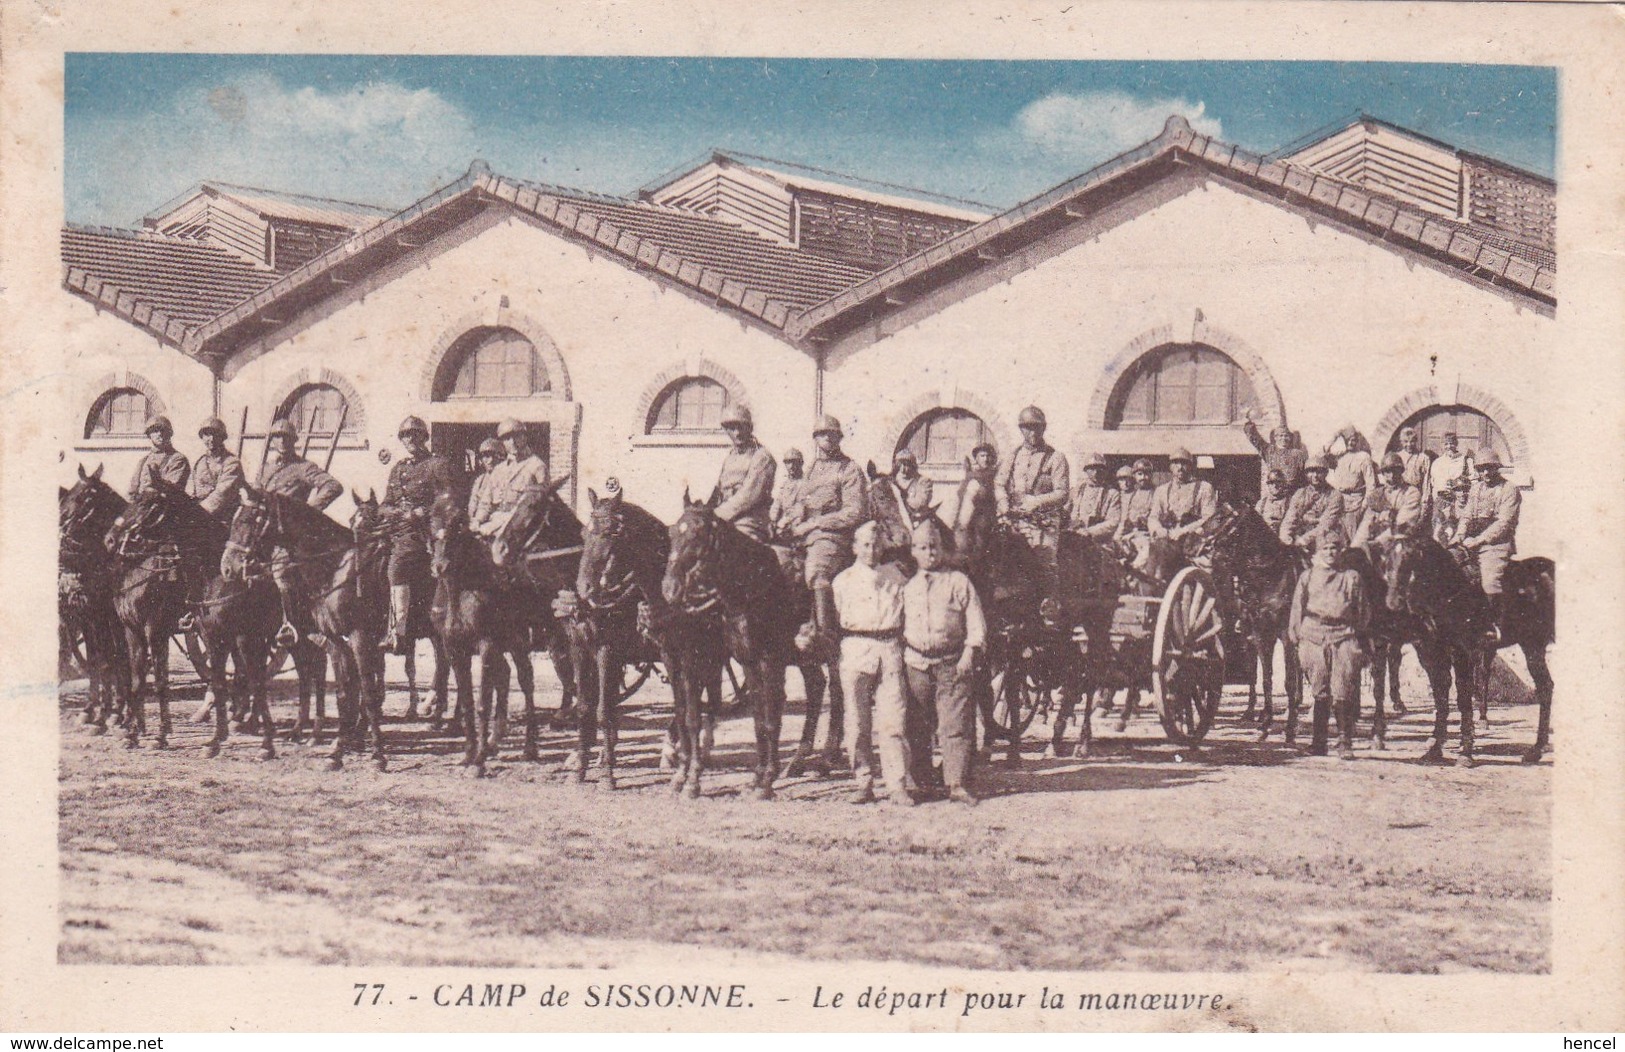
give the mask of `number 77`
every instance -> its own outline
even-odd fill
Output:
[[[374,984],[357,983],[352,985],[357,992],[353,1006],[361,1006],[368,990],[373,990],[371,1005],[377,1006],[384,989],[384,983]]]

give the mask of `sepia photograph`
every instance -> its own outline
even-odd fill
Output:
[[[35,538],[30,581],[57,574],[53,739],[40,745],[55,857],[40,870],[54,944],[29,951],[57,974],[316,965],[335,1006],[510,1004],[568,988],[575,1008],[832,1011],[827,1027],[1355,1029],[1324,996],[1235,1013],[1249,976],[1546,978],[1566,960],[1558,916],[1560,772],[1588,732],[1569,707],[1590,660],[1559,651],[1560,592],[1597,585],[1570,575],[1578,493],[1568,321],[1571,213],[1563,62],[1288,58],[956,57],[590,53],[171,48],[63,48],[51,223],[58,228],[42,325],[53,403],[4,487],[40,504],[56,469],[58,539]],[[37,655],[47,649],[45,595],[25,595]],[[821,1029],[804,1016],[755,1014],[750,1028]],[[762,976],[807,976],[770,997]]]

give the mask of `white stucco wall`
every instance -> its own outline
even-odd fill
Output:
[[[1352,422],[1376,442],[1379,422],[1412,394],[1414,406],[1461,401],[1491,412],[1505,430],[1521,429],[1529,444],[1515,477],[1539,482],[1543,364],[1555,354],[1555,320],[1422,263],[1215,182],[1158,200],[1132,221],[1106,229],[1059,235],[1028,257],[995,263],[995,276],[970,280],[842,342],[829,353],[824,405],[848,421],[854,455],[881,458],[934,391],[936,404],[962,404],[999,429],[1002,449],[1015,443],[1015,415],[1030,402],[1046,409],[1052,443],[1074,458],[1084,451],[1165,453],[1175,438],[1197,452],[1246,451],[1245,440],[1229,429],[1166,433],[1101,432],[1090,426],[1114,380],[1141,354],[1163,343],[1206,342],[1246,364],[1261,363],[1280,392],[1288,422],[1312,449],[1319,449],[1341,425]],[[1552,526],[1538,487],[1525,493],[1525,549],[1539,551]]]

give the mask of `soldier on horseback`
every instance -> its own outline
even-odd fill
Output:
[[[330,474],[297,453],[298,432],[290,420],[283,418],[274,423],[267,437],[271,444],[259,478],[259,489],[304,502],[318,509],[325,509],[343,493],[342,484]],[[279,544],[272,552],[270,570],[282,600],[283,622],[277,633],[277,644],[292,648],[302,633],[294,626],[294,612],[304,610],[290,553]]]
[[[1342,494],[1327,483],[1328,475],[1333,466],[1331,458],[1324,453],[1310,458],[1305,467],[1306,484],[1293,494],[1280,529],[1280,540],[1305,552],[1313,547],[1315,538],[1333,523],[1341,525],[1343,516]]]
[[[429,576],[429,520],[437,499],[452,490],[450,468],[446,459],[428,451],[429,431],[424,421],[416,416],[408,416],[400,426],[398,434],[407,454],[392,467],[382,506],[396,509],[406,517],[407,525],[392,534],[388,568],[390,591],[390,621],[388,633],[379,646],[393,653],[404,654],[411,644],[412,634],[409,623],[414,587],[427,588]]]
[[[184,456],[172,446],[173,426],[166,416],[158,415],[149,420],[145,428],[145,433],[151,443],[151,451],[144,455],[138,464],[130,485],[130,500],[135,501],[154,488],[160,480],[185,489],[192,468]]]
[[[478,448],[478,456],[482,470],[473,483],[470,490],[468,513],[470,528],[479,535],[489,537],[495,532],[488,526],[495,514],[497,499],[496,486],[507,463],[507,452],[501,441],[495,438],[487,438],[481,442]]]
[[[770,537],[773,488],[777,467],[773,457],[754,436],[752,415],[748,407],[736,404],[725,411],[721,425],[732,441],[732,447],[724,457],[717,484],[722,499],[715,509],[715,514],[755,540],[766,543]]]
[[[1407,536],[1419,530],[1422,520],[1422,493],[1417,487],[1406,482],[1406,462],[1400,453],[1390,453],[1384,458],[1379,475],[1380,483],[1370,494],[1364,514],[1352,540],[1352,545],[1357,548],[1384,547],[1399,535]]]
[[[1169,457],[1173,478],[1159,486],[1153,493],[1147,526],[1150,537],[1164,539],[1179,546],[1188,557],[1195,555],[1203,543],[1217,513],[1216,493],[1209,482],[1194,477],[1195,461],[1189,450],[1179,448]]]
[[[223,421],[217,417],[210,417],[200,428],[198,434],[205,443],[205,452],[198,457],[191,470],[191,494],[211,516],[229,525],[238,504],[240,487],[245,478],[240,459],[226,449],[227,430]]]
[[[1046,417],[1039,407],[1029,406],[1021,411],[1018,420],[1023,442],[1000,470],[994,490],[1000,516],[1010,523],[1034,551],[1046,580],[1041,583],[1041,595],[1053,594],[1058,541],[1070,492],[1068,459],[1045,441]]]
[[[1255,506],[1256,511],[1273,532],[1279,535],[1283,523],[1294,491],[1285,474],[1277,469],[1272,469],[1267,476],[1267,490],[1260,498]]]
[[[893,459],[893,477],[903,497],[904,502],[911,516],[916,519],[931,514],[934,500],[934,484],[932,480],[921,475],[916,454],[906,447],[897,452]]]
[[[862,471],[841,449],[843,430],[838,418],[825,414],[813,435],[819,452],[808,474],[803,492],[806,516],[790,528],[790,533],[806,550],[805,581],[813,591],[815,631],[832,646],[839,633],[832,588],[834,577],[852,561],[852,534],[868,517],[866,486]]]
[[[789,527],[804,517],[803,491],[806,483],[804,472],[804,455],[797,447],[790,447],[783,455],[785,474],[771,505],[769,514],[773,533],[777,535],[788,532]]]
[[[1503,585],[1509,562],[1515,551],[1515,538],[1521,507],[1521,492],[1502,476],[1500,457],[1490,449],[1479,454],[1476,465],[1477,478],[1469,490],[1453,542],[1470,553],[1475,561],[1481,587],[1490,602],[1498,633],[1505,620],[1507,600]]]
[[[1123,495],[1111,484],[1105,459],[1097,453],[1087,458],[1084,464],[1085,482],[1079,486],[1071,501],[1068,516],[1071,529],[1082,536],[1102,542],[1109,541],[1115,534],[1121,520]]]

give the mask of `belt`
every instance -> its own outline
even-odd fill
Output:
[[[1310,611],[1306,611],[1307,616],[1320,624],[1330,627],[1342,627],[1347,628],[1354,626],[1342,619],[1332,619],[1319,616]]]
[[[940,648],[929,650],[919,648],[910,643],[905,643],[908,649],[916,654],[929,660],[939,660],[960,655],[963,651],[963,645]]]
[[[1364,495],[1367,489],[1363,486],[1354,488],[1348,489],[1342,489],[1339,491],[1345,495]]]
[[[901,633],[901,629],[881,630],[863,630],[842,628],[843,635],[869,639],[882,640],[895,640],[899,638]]]

